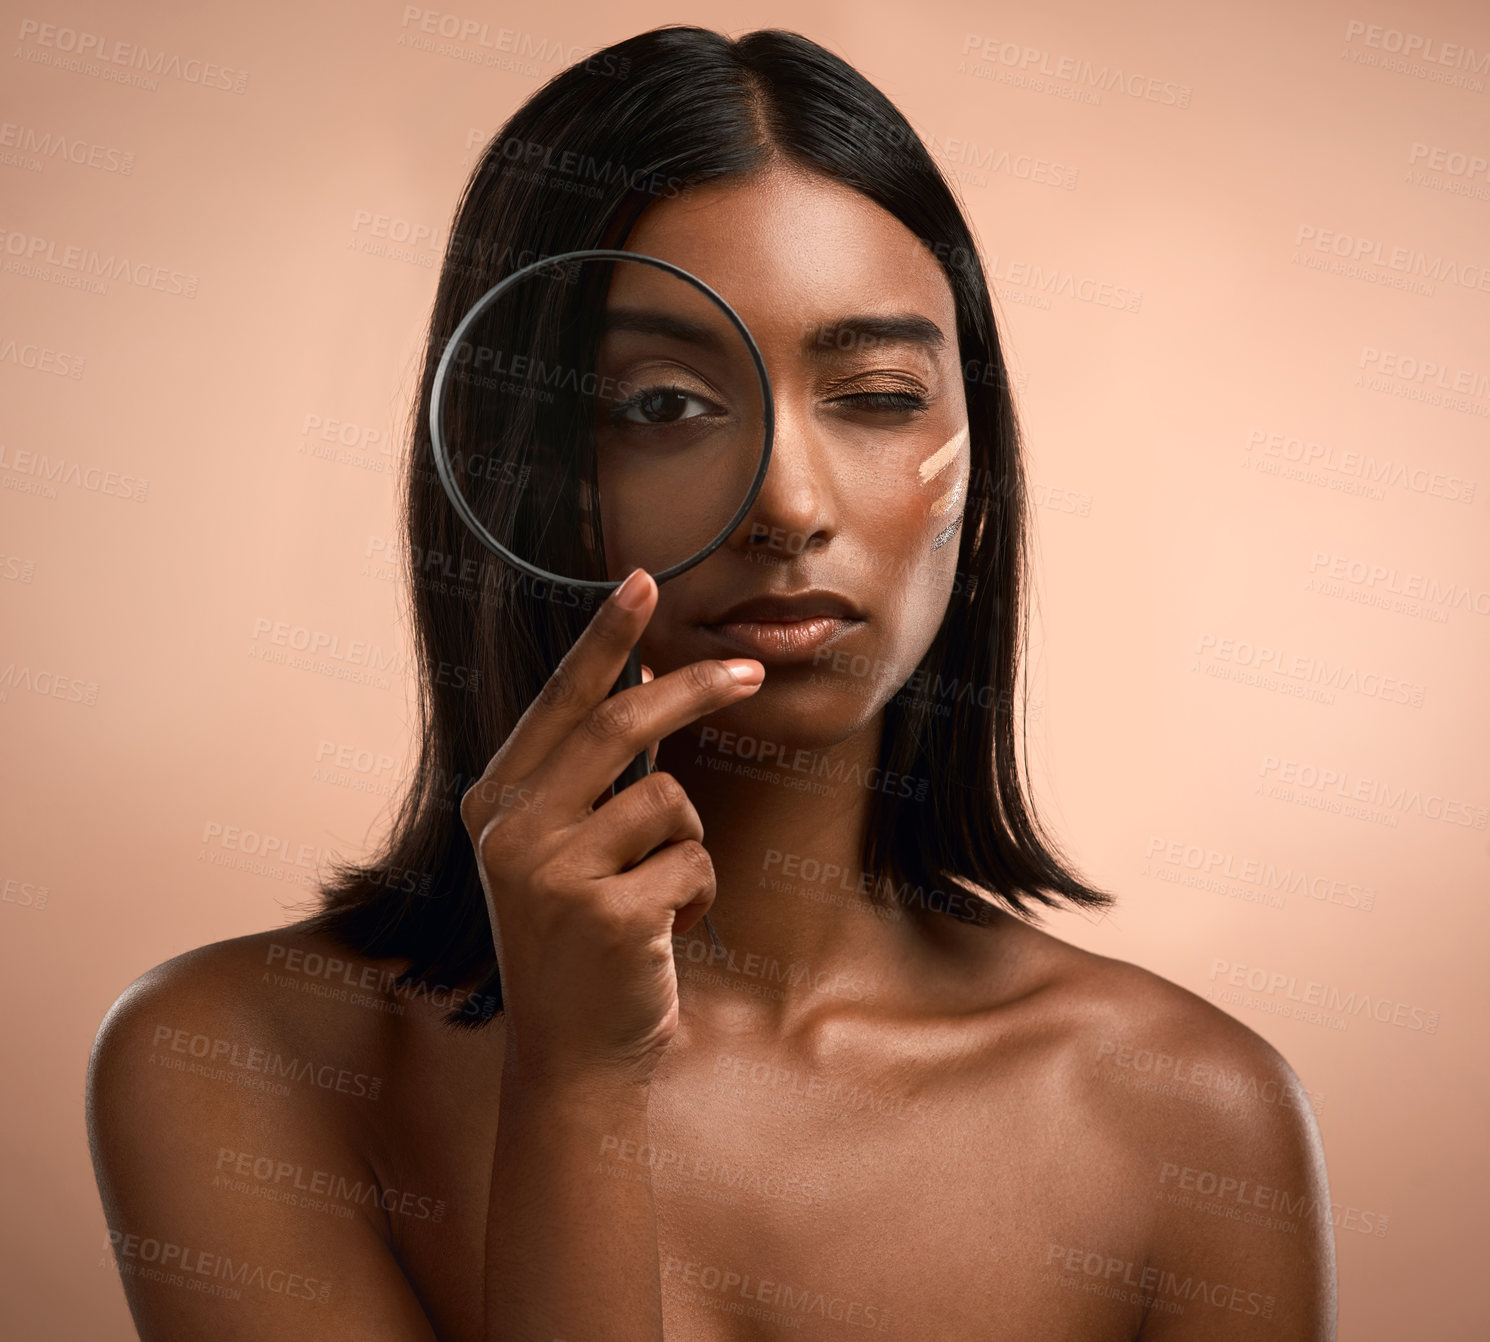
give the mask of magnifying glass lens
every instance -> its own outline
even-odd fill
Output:
[[[502,285],[467,316],[445,353],[438,409],[452,494],[489,535],[483,539],[562,582],[615,582],[639,564],[661,580],[723,540],[753,498],[769,443],[765,390],[757,358],[733,314],[706,290],[654,264],[609,256],[540,262]]]

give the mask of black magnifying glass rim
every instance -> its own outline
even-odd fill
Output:
[[[699,551],[679,563],[651,575],[658,584],[696,565],[720,546],[745,518],[756,500],[768,470],[774,438],[774,402],[769,378],[761,352],[751,333],[733,308],[705,282],[677,265],[645,254],[615,249],[585,249],[547,256],[506,276],[482,296],[464,316],[448,340],[434,377],[429,414],[432,453],[442,486],[463,521],[490,550],[532,577],[571,588],[607,592],[616,589],[622,580],[586,580],[559,575],[532,564],[504,547],[478,519],[457,487],[447,457],[442,426],[444,391],[456,350],[469,327],[505,290],[533,274],[570,262],[594,259],[643,263],[686,281],[720,307],[743,339],[755,366],[763,397],[763,448],[757,472],[743,502],[723,529]]]

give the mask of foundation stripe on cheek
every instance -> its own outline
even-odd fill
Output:
[[[923,484],[930,481],[956,459],[968,437],[968,429],[965,424],[949,441],[923,461],[919,467],[919,477]]]

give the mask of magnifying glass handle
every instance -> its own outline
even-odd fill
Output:
[[[611,785],[611,792],[613,796],[652,772],[648,749],[644,749],[631,761]],[[640,650],[634,644],[629,653],[625,666],[609,693],[613,695],[642,684]]]
[[[611,796],[615,795],[652,772],[648,749],[644,748],[626,767],[611,785]],[[612,695],[641,684],[641,664],[639,647],[633,646],[621,673],[611,690]],[[707,913],[702,920],[710,936],[713,947],[717,952],[724,953],[724,947]]]

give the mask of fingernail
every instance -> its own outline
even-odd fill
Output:
[[[645,600],[646,583],[642,575],[645,571],[639,567],[631,572],[615,592],[616,603],[623,609],[633,611],[639,608]]]
[[[724,662],[731,676],[737,681],[743,684],[756,684],[764,680],[764,667],[756,661],[740,659],[733,659]]]

